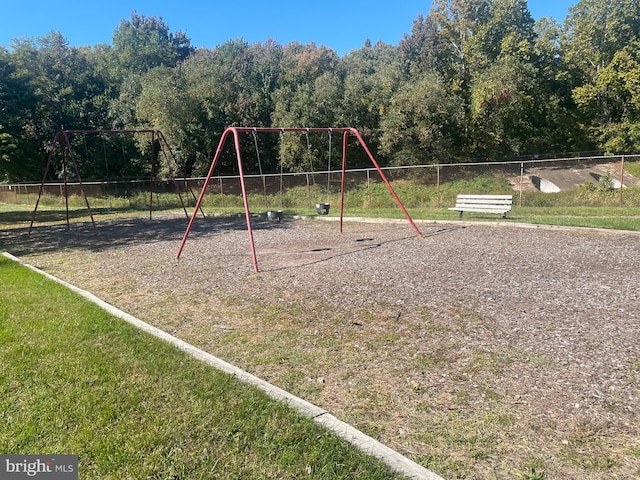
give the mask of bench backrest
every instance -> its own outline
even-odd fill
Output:
[[[479,195],[463,194],[459,194],[456,198],[456,204],[479,205],[500,205],[511,206],[513,201],[513,195]]]

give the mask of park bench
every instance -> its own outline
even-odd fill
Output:
[[[506,214],[512,209],[512,195],[481,195],[459,194],[456,198],[456,203],[455,207],[450,207],[449,210],[458,211],[461,218],[464,211],[468,212],[489,213],[501,214],[503,218],[506,218]]]

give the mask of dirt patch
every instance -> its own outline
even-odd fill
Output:
[[[97,237],[90,226],[38,227],[28,241],[23,230],[0,231],[0,246],[28,262],[93,293],[124,310],[308,400],[448,478],[512,478],[545,470],[546,478],[611,479],[640,478],[640,304],[638,288],[640,281],[640,235],[626,233],[454,224],[420,223],[424,238],[418,237],[406,223],[346,223],[341,234],[336,222],[295,220],[273,225],[256,218],[254,236],[261,274],[253,273],[247,233],[242,217],[197,220],[179,262],[174,258],[186,224],[183,216],[101,222]]]

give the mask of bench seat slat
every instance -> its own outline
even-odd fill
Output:
[[[480,209],[492,211],[507,211],[511,210],[511,206],[503,206],[481,205],[467,205],[461,204],[463,205],[456,205],[455,207],[451,207],[451,209],[462,210],[468,209],[471,210],[475,210]]]
[[[463,211],[474,212],[497,213],[501,213],[508,212],[512,209],[499,208],[501,209],[491,208],[484,208],[480,207],[476,208],[463,207],[465,208],[455,207],[450,207],[449,210],[456,211],[465,212]]]

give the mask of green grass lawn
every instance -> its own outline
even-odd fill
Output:
[[[64,287],[0,255],[0,454],[78,454],[80,479],[355,479],[385,479],[402,478],[387,467],[283,404],[272,400],[260,391],[208,366],[177,349],[113,316]]]

